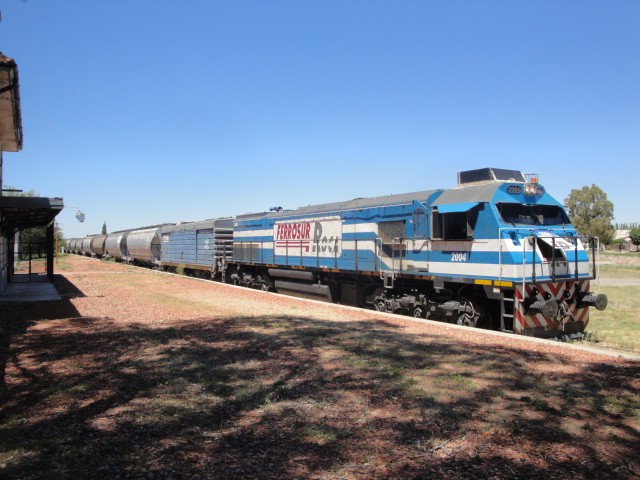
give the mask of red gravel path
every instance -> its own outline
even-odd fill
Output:
[[[55,285],[66,300],[44,304],[0,305],[4,383],[0,411],[0,478],[635,478],[640,470],[640,362],[619,358],[442,325],[416,323],[411,320],[216,284],[78,257],[65,258]]]

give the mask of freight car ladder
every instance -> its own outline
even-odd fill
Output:
[[[212,275],[220,274],[223,282],[225,279],[225,274],[227,265],[233,258],[233,231],[231,227],[225,226],[220,226],[216,225],[213,230],[214,234],[213,257]]]
[[[514,330],[515,320],[515,316],[517,308],[515,294],[515,290],[509,290],[503,289],[501,293],[499,302],[500,306],[500,331],[512,333]],[[499,250],[499,258],[498,262],[499,266],[499,284],[502,284],[503,275],[505,266],[503,262],[503,239],[509,238],[508,229],[500,228],[499,231],[498,238],[500,247]],[[523,243],[523,249],[527,249],[525,243]],[[495,328],[492,321],[491,328]]]
[[[504,290],[500,302],[500,331],[513,333],[514,325],[516,306],[515,291],[509,290]]]

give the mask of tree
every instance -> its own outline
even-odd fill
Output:
[[[632,243],[637,247],[636,250],[638,250],[638,246],[640,246],[640,228],[635,228],[630,231],[630,236],[629,234]]]
[[[101,233],[104,235],[108,234],[107,233],[107,227],[106,220],[103,224]]]
[[[612,202],[608,200],[605,192],[596,185],[592,183],[591,187],[585,186],[578,190],[573,188],[565,202],[571,221],[577,229],[582,235],[594,236],[599,237],[601,243],[607,245],[611,243],[615,236],[615,231],[612,225],[614,207]]]

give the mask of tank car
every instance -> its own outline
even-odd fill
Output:
[[[108,235],[103,234],[99,235],[96,235],[91,238],[90,245],[90,252],[92,256],[100,258],[105,255],[105,241]]]
[[[88,236],[83,238],[79,249],[80,250],[80,254],[88,256],[91,256],[91,248],[90,248],[92,236]]]
[[[73,252],[73,248],[75,244],[75,238],[70,238],[66,240],[66,245],[65,250],[67,253],[72,252]]]
[[[195,222],[180,223],[173,226],[165,227],[162,232],[161,253],[161,264],[163,269],[173,271],[181,270],[190,275],[204,277],[215,278],[223,265],[231,259],[232,246],[233,218],[221,218]]]
[[[128,235],[131,231],[122,231],[120,232],[114,232],[107,235],[105,242],[105,250],[106,256],[116,259],[117,261],[121,261],[128,256],[126,240]]]
[[[605,309],[607,296],[590,291],[596,273],[597,239],[582,237],[571,224],[562,204],[548,194],[535,175],[527,175],[515,170],[485,168],[458,173],[458,187],[303,207],[296,210],[275,212],[247,218],[238,217],[234,224],[232,261],[223,265],[223,277],[246,286],[295,291],[325,296],[330,300],[460,324],[542,337],[580,337],[589,319],[589,307]]]
[[[126,239],[126,246],[128,255],[124,260],[130,263],[160,268],[161,262],[161,238],[162,226],[155,226],[153,227],[140,229],[130,231]]]

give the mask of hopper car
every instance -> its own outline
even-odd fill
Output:
[[[105,242],[108,235],[102,234],[100,235],[96,235],[91,238],[90,245],[90,250],[91,256],[102,258],[105,254]]]
[[[107,235],[105,242],[105,252],[106,256],[112,258],[120,260],[124,259],[128,256],[128,252],[126,246],[126,239],[130,231],[125,231],[123,232],[117,232]]]

